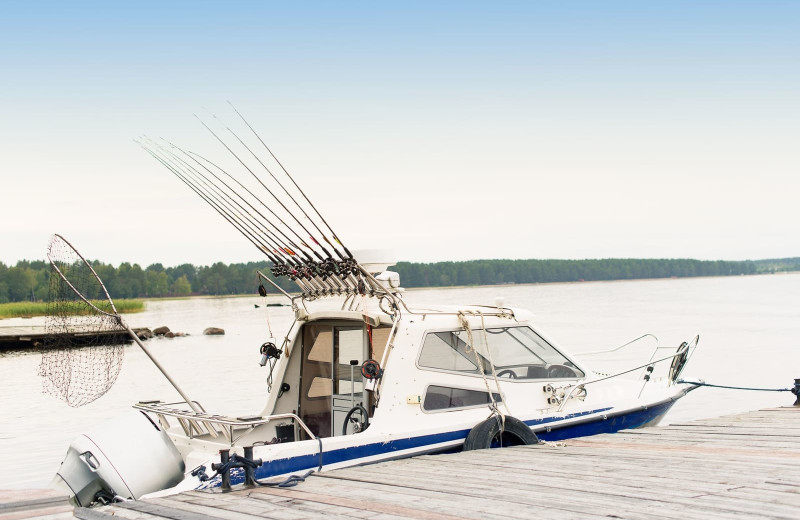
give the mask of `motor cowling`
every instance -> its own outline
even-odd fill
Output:
[[[84,507],[103,499],[110,499],[117,496],[126,499],[137,499],[145,494],[173,487],[183,480],[185,467],[182,457],[166,433],[143,413],[137,411],[124,415],[90,430],[76,438],[71,444],[54,480],[56,487],[68,486],[72,502]]]

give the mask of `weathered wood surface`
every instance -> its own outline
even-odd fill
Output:
[[[0,520],[17,520],[35,518],[53,520],[60,520],[73,518],[73,508],[69,503],[67,497],[55,491],[46,489],[21,489],[19,490],[0,490]]]
[[[0,349],[21,349],[36,348],[42,345],[47,334],[45,326],[38,325],[34,326],[0,326]],[[61,335],[68,336],[80,343],[81,340],[92,341],[99,337],[105,338],[112,342],[120,342],[130,340],[128,336],[127,332],[118,330],[103,330],[99,331],[89,328],[74,327],[67,333]],[[134,329],[135,332],[139,329]]]
[[[229,493],[193,491],[165,498],[128,502],[91,510],[75,509],[75,517],[90,520],[130,519],[221,520],[343,518],[442,520],[499,518],[562,519],[624,518],[629,519],[699,519],[800,518],[800,408],[777,408],[657,428],[640,429],[533,446],[420,457],[314,474],[295,487],[242,489]]]

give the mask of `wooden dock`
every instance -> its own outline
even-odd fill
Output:
[[[0,350],[22,350],[41,347],[44,343],[46,335],[46,327],[42,325],[34,326],[0,326]],[[99,337],[104,339],[107,344],[117,344],[131,341],[126,331],[114,330],[92,330],[88,329],[75,329],[62,335],[68,336],[73,344],[80,345],[84,342],[88,344],[96,344]],[[137,333],[141,329],[132,329]]]
[[[94,509],[75,509],[74,517],[91,520],[135,519],[222,520],[341,518],[443,520],[500,518],[561,519],[624,518],[629,519],[691,519],[800,518],[800,408],[789,407],[764,410],[658,428],[648,428],[531,446],[418,457],[315,474],[293,488],[241,488],[229,493],[193,491],[165,498],[126,502]],[[68,512],[44,518],[69,518]],[[26,516],[6,517],[0,507],[0,520]]]

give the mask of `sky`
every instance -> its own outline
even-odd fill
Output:
[[[0,13],[0,262],[44,258],[50,234],[61,233],[86,256],[114,264],[124,262],[203,265],[264,259],[260,252],[133,141],[141,135],[160,137],[219,158],[226,152],[194,116],[236,123],[230,100],[256,128],[349,249],[390,249],[398,260],[431,261],[489,258],[687,258],[736,260],[800,256],[800,66],[800,2],[672,1],[658,2],[35,2],[3,2]]]

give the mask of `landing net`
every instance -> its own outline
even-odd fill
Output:
[[[58,235],[54,235],[50,241],[47,255],[51,265],[49,293],[46,322],[46,336],[39,370],[44,392],[62,400],[72,407],[79,407],[97,399],[106,393],[115,382],[120,371],[124,355],[124,347],[120,344],[127,335],[114,306],[101,281],[90,265],[68,242]]]

